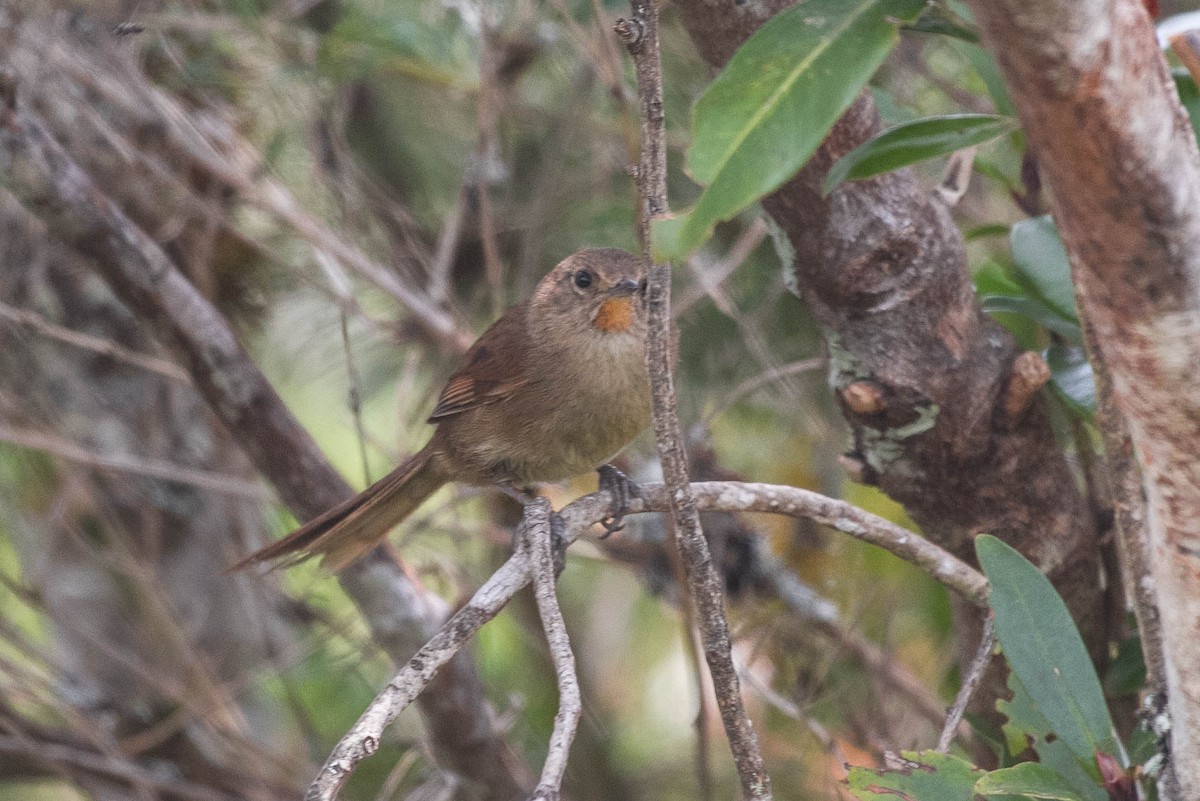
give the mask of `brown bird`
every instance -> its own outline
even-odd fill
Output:
[[[422,449],[369,488],[239,562],[231,570],[288,556],[300,559],[320,555],[326,568],[338,571],[364,555],[441,486],[452,481],[517,490],[532,484],[562,480],[601,467],[602,483],[624,483],[624,477],[606,464],[650,422],[650,392],[644,357],[646,333],[645,282],[640,261],[633,255],[618,249],[589,249],[570,255],[541,280],[531,298],[510,308],[473,344],[443,390],[429,419],[437,429]]]

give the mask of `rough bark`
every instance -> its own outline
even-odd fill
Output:
[[[1053,212],[1069,254],[1084,314],[1094,329],[1096,349],[1111,377],[1116,402],[1126,418],[1144,477],[1150,550],[1150,575],[1162,620],[1168,702],[1173,719],[1171,745],[1183,798],[1200,798],[1200,595],[1200,384],[1195,381],[1200,364],[1200,166],[1195,139],[1175,91],[1143,4],[1134,0],[1032,3],[972,2],[988,47],[995,53],[1051,194]]]
[[[904,505],[928,537],[973,563],[973,536],[987,532],[1003,538],[1046,571],[1069,606],[1097,663],[1105,662],[1107,638],[1097,542],[1074,478],[1051,430],[1042,400],[1034,395],[1015,416],[1005,411],[1007,392],[1019,353],[1010,335],[981,312],[975,300],[962,239],[945,208],[905,170],[845,185],[823,198],[820,183],[832,162],[882,129],[872,100],[866,93],[845,113],[805,169],[762,204],[787,235],[795,251],[794,288],[807,302],[829,345],[832,384],[855,437],[851,460],[859,466],[859,479],[875,484]],[[747,3],[685,0],[676,4],[701,55],[715,68],[723,64],[741,42],[787,2]],[[967,610],[960,618],[960,660],[968,665],[979,638],[977,615]],[[854,401],[865,387],[875,401],[866,407]],[[983,697],[1003,691],[994,679],[985,685]]]

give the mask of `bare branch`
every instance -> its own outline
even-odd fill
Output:
[[[539,783],[531,799],[557,801],[561,794],[561,786],[570,749],[582,711],[581,695],[575,664],[561,611],[556,597],[554,545],[550,522],[551,507],[547,500],[540,498],[526,507],[519,536],[530,553],[533,572],[534,594],[555,670],[560,698],[548,751]]]
[[[696,618],[718,703],[745,797],[754,801],[767,801],[772,798],[771,784],[754,731],[746,713],[731,652],[731,640],[724,608],[724,593],[701,529],[695,498],[691,497],[687,460],[679,418],[673,376],[674,351],[671,331],[670,264],[654,264],[650,254],[650,221],[667,214],[666,159],[661,67],[658,26],[659,7],[656,0],[631,0],[632,19],[618,21],[616,29],[634,60],[642,125],[642,144],[638,172],[638,185],[640,197],[639,234],[648,272],[648,312],[647,365],[651,382],[655,438],[671,500],[673,530],[695,606]]]
[[[334,749],[306,795],[307,801],[332,801],[358,763],[377,751],[384,730],[422,691],[437,672],[487,622],[496,616],[513,596],[533,580],[534,564],[530,554],[522,548],[512,555],[471,598],[393,678]],[[809,518],[886,549],[922,569],[978,606],[985,606],[989,586],[984,576],[926,539],[847,503],[788,486],[735,482],[697,482],[689,485],[698,511],[763,512]],[[585,531],[609,514],[613,500],[607,490],[580,497],[557,513],[562,520],[564,546],[574,542]],[[672,492],[663,484],[639,486],[640,497],[630,499],[629,514],[673,511]]]
[[[126,348],[111,340],[97,337],[67,328],[51,322],[37,313],[0,302],[0,317],[61,342],[98,353],[118,361],[150,371],[172,380],[187,383],[191,380],[189,374],[173,362]]]
[[[36,431],[16,428],[0,423],[0,441],[43,452],[64,459],[100,469],[126,473],[188,484],[204,489],[263,501],[272,500],[272,494],[258,484],[237,476],[189,467],[165,460],[122,454],[107,454],[95,452],[60,437]]]
[[[532,563],[528,552],[518,551],[489,578],[466,605],[459,609],[429,641],[407,663],[376,698],[334,749],[305,795],[306,801],[328,801],[335,799],[357,764],[378,750],[384,729],[420,694],[438,672],[485,623],[495,617],[515,594],[531,581]]]
[[[994,615],[989,611],[984,615],[983,630],[977,652],[963,681],[955,701],[949,712],[945,723],[941,732],[936,750],[941,753],[947,753],[961,722],[969,702],[991,661],[995,644]]]

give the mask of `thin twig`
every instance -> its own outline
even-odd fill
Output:
[[[430,268],[427,291],[431,299],[436,303],[444,303],[449,296],[451,270],[461,237],[462,227],[471,190],[469,184],[471,177],[469,168],[460,187],[455,204],[448,215],[444,220],[437,239]]]
[[[478,589],[473,597],[424,645],[378,695],[333,750],[305,797],[307,801],[333,801],[359,762],[377,752],[383,732],[420,693],[438,671],[486,623],[497,615],[514,595],[533,580],[534,566],[529,552],[519,549]],[[984,576],[936,545],[885,520],[846,503],[805,490],[786,486],[735,482],[698,482],[689,486],[699,511],[768,512],[813,519],[888,550],[916,565],[976,605],[985,606],[989,584]],[[606,490],[581,497],[558,512],[563,521],[564,544],[568,545],[608,514],[613,500]],[[640,485],[641,496],[631,499],[628,513],[667,512],[673,509],[672,494],[664,484]]]
[[[697,707],[694,723],[696,737],[695,748],[696,770],[700,801],[715,801],[715,786],[710,755],[712,738],[709,723],[711,715],[711,689],[707,674],[704,669],[703,647],[699,633],[692,622],[695,616],[692,612],[692,607],[687,606],[682,621],[685,631],[690,668],[695,680],[697,695]],[[690,599],[690,593],[680,592],[681,599]]]
[[[745,397],[752,394],[764,386],[780,381],[785,378],[795,376],[821,368],[827,363],[825,357],[815,357],[793,362],[769,369],[745,381],[721,397],[719,404],[707,413],[701,421],[701,428],[708,428],[716,418]]]
[[[0,423],[0,441],[45,453],[94,468],[114,471],[191,485],[206,490],[264,501],[273,500],[273,494],[260,485],[237,476],[184,466],[173,462],[124,454],[105,454],[90,450],[63,438],[32,430],[16,428]]]
[[[638,171],[639,207],[639,236],[648,271],[648,310],[647,365],[651,382],[655,439],[666,483],[670,489],[672,528],[696,605],[696,617],[721,714],[745,798],[751,801],[767,801],[772,798],[771,784],[755,734],[744,707],[738,677],[732,661],[729,627],[725,617],[723,588],[702,533],[695,499],[690,493],[688,468],[673,381],[674,349],[672,345],[670,298],[670,265],[653,263],[650,254],[650,222],[667,214],[666,159],[661,63],[658,26],[659,8],[655,0],[631,0],[632,19],[618,21],[616,29],[634,61],[642,127],[642,145]]]
[[[362,403],[361,380],[354,361],[349,330],[349,320],[351,311],[357,307],[350,281],[336,260],[323,251],[317,249],[314,253],[316,262],[326,276],[333,294],[336,299],[339,310],[341,336],[349,386],[347,400],[354,424],[358,442],[364,483],[367,485],[372,484],[367,447],[367,434],[362,417]]]
[[[938,741],[937,752],[947,753],[961,722],[968,704],[991,661],[995,645],[994,616],[989,610],[984,616],[980,642],[967,674],[964,678],[955,702],[949,711]]]
[[[20,757],[46,765],[48,770],[58,772],[66,765],[68,773],[81,772],[129,784],[132,789],[139,788],[138,796],[149,799],[158,798],[163,794],[193,801],[232,801],[233,796],[194,782],[173,779],[163,775],[161,771],[149,770],[118,756],[99,754],[79,748],[61,744],[35,741],[31,739],[0,734],[0,753]]]
[[[826,750],[838,756],[840,761],[845,762],[845,758],[837,741],[821,723],[803,711],[797,704],[773,690],[768,683],[758,678],[748,666],[739,666],[739,674],[743,680],[770,705],[786,716],[804,725],[821,743]]]
[[[478,225],[484,259],[484,271],[490,292],[493,316],[499,316],[504,310],[503,269],[491,196],[492,173],[499,151],[496,129],[501,112],[503,90],[497,77],[497,33],[494,17],[496,7],[487,3],[480,5],[480,83],[477,101],[477,142],[471,158],[474,188],[478,206]]]
[[[111,340],[92,336],[51,322],[37,313],[0,302],[0,317],[61,342],[106,356],[114,360],[126,363],[182,383],[190,383],[190,377],[184,369],[171,361],[128,349]]]
[[[316,250],[323,250],[338,259],[352,271],[390,296],[409,311],[415,322],[440,341],[464,351],[475,338],[455,316],[431,300],[429,296],[408,286],[388,267],[368,255],[334,230],[332,226],[307,211],[290,189],[261,168],[264,160],[257,149],[245,139],[233,138],[222,148],[214,145],[210,138],[175,101],[164,93],[152,90],[136,93],[136,99],[153,110],[174,150],[184,153],[213,178],[238,191],[244,200],[279,219]],[[62,65],[76,71],[76,77],[106,97],[127,106],[130,102],[128,86],[107,81],[101,73],[91,73],[75,61]]]
[[[65,244],[87,255],[117,296],[150,327],[156,338],[179,353],[199,391],[283,500],[302,519],[308,519],[352,496],[354,492],[325,458],[242,347],[227,321],[194,287],[160,247],[107,197],[33,114],[17,103],[0,104],[0,181]],[[445,614],[442,601],[424,590],[386,550],[378,547],[357,564],[339,574],[339,580],[371,627],[373,639],[398,663],[408,658]],[[442,725],[433,741],[444,761],[500,789],[517,791],[520,781],[469,661],[458,660],[445,684],[422,698],[422,711],[431,718],[459,721],[457,726]],[[324,236],[327,231],[285,194],[272,196],[290,210],[294,219],[305,224],[334,258],[356,270],[365,257],[353,248]],[[468,335],[440,310],[436,318],[425,318],[430,328],[459,344]],[[205,142],[198,148],[206,152],[213,148]]]
[[[378,750],[384,729],[422,692],[436,674],[483,625],[497,615],[513,596],[531,580],[532,567],[529,555],[519,550],[490,577],[466,605],[459,609],[435,635],[419,650],[387,685],[333,750],[305,795],[306,801],[329,801],[335,799],[357,764]]]
[[[555,801],[561,796],[561,786],[571,745],[574,739],[582,709],[581,694],[573,655],[561,611],[556,597],[554,556],[550,520],[551,509],[548,500],[540,497],[526,507],[519,537],[523,537],[531,558],[535,599],[554,666],[559,694],[559,709],[555,717],[547,755],[538,785],[530,800]]]
[[[677,319],[704,297],[709,296],[728,279],[759,245],[770,231],[763,218],[759,217],[743,230],[722,259],[703,270],[695,269],[694,273],[697,283],[677,302],[673,304],[672,316]]]

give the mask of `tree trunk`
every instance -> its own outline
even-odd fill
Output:
[[[1053,213],[1069,255],[1084,315],[1094,329],[1096,349],[1111,377],[1116,401],[1126,418],[1144,477],[1150,545],[1150,576],[1133,578],[1153,583],[1161,616],[1171,726],[1171,753],[1184,798],[1200,798],[1200,591],[1200,382],[1200,166],[1194,134],[1180,104],[1143,3],[1133,0],[1027,3],[975,0],[972,5],[987,43],[998,60],[1051,194]]]

